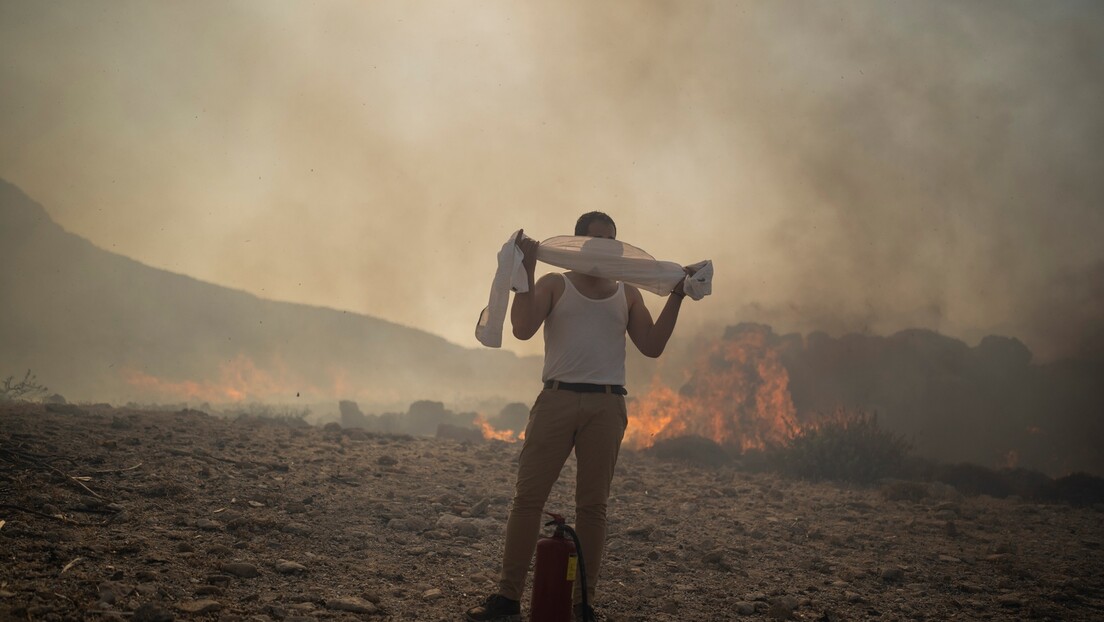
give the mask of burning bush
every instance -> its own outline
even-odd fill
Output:
[[[910,446],[904,438],[879,428],[876,415],[842,413],[820,425],[806,428],[797,434],[789,444],[775,447],[770,453],[776,468],[787,474],[813,480],[838,480],[862,483],[870,483],[876,480],[900,475]]]
[[[789,379],[776,338],[768,326],[746,323],[727,329],[723,339],[702,350],[692,367],[690,379],[676,392],[658,383],[640,398],[631,400],[628,405],[629,424],[624,442],[629,449],[643,449],[661,440],[690,436],[706,437],[728,450],[744,452],[786,442],[796,434],[799,427],[794,406],[788,389]]]

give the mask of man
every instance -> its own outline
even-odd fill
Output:
[[[509,515],[498,590],[481,605],[468,610],[467,619],[472,622],[518,619],[525,580],[539,535],[544,504],[572,448],[577,457],[576,529],[585,563],[588,604],[592,601],[605,545],[607,502],[617,457],[627,423],[625,399],[625,333],[645,356],[660,357],[673,331],[685,293],[681,281],[671,293],[658,319],[654,322],[637,287],[576,272],[547,274],[534,283],[538,242],[519,233],[518,239],[529,284],[529,292],[516,294],[510,312],[513,335],[528,341],[543,324],[545,341],[544,388],[533,405],[519,461],[515,493]],[[616,239],[616,224],[603,212],[590,212],[577,219],[576,236]],[[579,580],[575,581],[575,620],[593,619],[593,611],[583,611]]]

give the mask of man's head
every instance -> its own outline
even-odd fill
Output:
[[[604,213],[599,211],[591,211],[580,216],[576,224],[574,234],[577,236],[599,237],[612,239],[616,239],[616,225],[611,217]]]

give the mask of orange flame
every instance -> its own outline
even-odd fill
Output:
[[[488,423],[484,417],[477,415],[473,421],[481,431],[485,440],[497,440],[509,442],[524,440],[524,431],[516,434],[511,430],[507,429],[503,430],[498,430]]]
[[[260,368],[247,356],[241,354],[219,366],[219,380],[172,380],[160,378],[137,369],[127,369],[122,372],[125,382],[157,399],[220,403],[270,399],[276,396],[287,396],[294,387],[302,387],[302,383],[294,383],[287,380],[286,373],[280,373],[278,378],[272,373]]]
[[[643,397],[629,404],[629,424],[624,442],[629,448],[640,449],[653,445],[656,441],[686,435],[704,436],[722,445],[738,447],[742,450],[764,447],[769,444],[787,442],[799,432],[795,408],[788,390],[789,374],[782,363],[780,351],[771,341],[770,328],[763,326],[749,326],[737,331],[733,331],[702,354],[695,365],[690,379],[678,393],[662,386],[655,386]]]

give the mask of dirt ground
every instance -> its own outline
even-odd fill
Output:
[[[303,427],[273,420],[228,420],[195,411],[164,413],[86,406],[5,405],[0,414],[0,620],[455,620],[493,589],[519,445],[500,442],[464,444],[446,440],[373,435],[360,430]],[[946,485],[918,485],[907,500],[891,500],[884,487],[855,488],[790,480],[773,475],[661,462],[649,453],[622,453],[610,506],[608,555],[599,587],[599,619],[612,620],[1081,620],[1104,619],[1104,509],[962,496]],[[574,465],[570,460],[547,508],[571,515]]]

